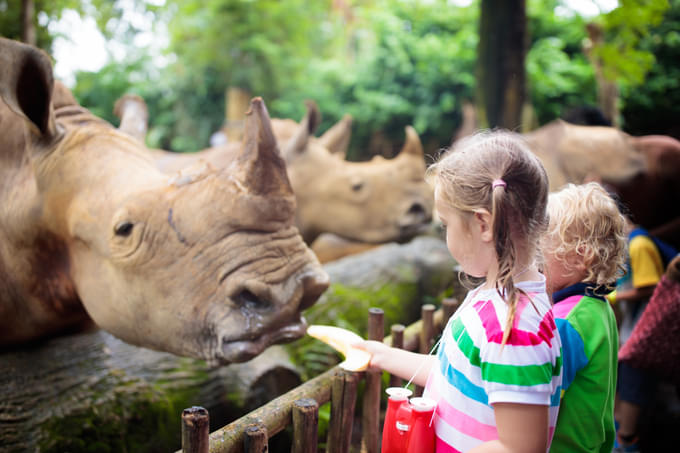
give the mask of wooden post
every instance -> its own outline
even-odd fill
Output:
[[[181,417],[182,421],[181,440],[183,453],[209,453],[209,416],[208,412],[204,407],[194,406],[183,410]]]
[[[317,453],[318,421],[318,415],[319,405],[314,399],[308,398],[305,398],[295,401],[292,413],[293,425],[293,442],[292,453]]]
[[[266,427],[259,423],[254,423],[245,428],[244,435],[244,452],[249,453],[264,453],[268,452],[268,436]]]
[[[232,86],[227,88],[225,99],[225,124],[223,128],[227,135],[227,139],[231,142],[237,142],[241,140],[243,133],[245,114],[249,106],[251,95],[249,91],[239,87]]]
[[[338,370],[338,373],[333,377],[331,387],[331,415],[329,423],[330,427],[327,439],[327,453],[347,453],[349,450],[352,432],[353,416],[356,402],[358,377],[356,373],[349,372],[344,370]]]
[[[453,315],[460,305],[459,299],[455,298],[444,298],[442,301],[442,305],[443,315],[441,328],[443,329],[450,318]]]
[[[422,327],[419,342],[419,352],[423,354],[429,354],[431,347],[432,349],[433,344],[432,340],[434,336],[434,314],[436,307],[431,304],[426,304],[421,307]],[[414,394],[416,396],[421,396],[424,389],[420,386],[416,386]]]
[[[403,349],[404,347],[404,336],[405,326],[401,324],[396,324],[391,326],[391,337],[392,339],[391,346],[396,348]],[[403,385],[403,380],[399,377],[394,375],[390,375],[390,380],[389,387],[399,387]]]
[[[366,384],[363,402],[362,425],[362,437],[361,452],[370,453],[379,453],[380,414],[381,381],[382,371],[380,370],[367,369],[366,374]],[[384,310],[377,308],[369,308],[368,333],[368,340],[382,341],[384,337]]]

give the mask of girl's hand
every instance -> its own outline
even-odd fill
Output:
[[[389,355],[392,348],[381,342],[370,340],[366,340],[361,342],[353,343],[352,346],[358,349],[365,350],[371,354],[371,360],[368,366],[373,369],[384,369],[385,358]]]
[[[403,379],[410,380],[417,385],[424,386],[431,370],[436,362],[436,357],[412,352],[402,349],[394,348],[378,341],[362,341],[353,343],[353,347],[367,351],[371,354],[371,359],[369,365],[370,368],[384,370]]]

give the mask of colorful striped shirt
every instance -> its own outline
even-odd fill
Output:
[[[551,447],[552,453],[571,452],[588,452],[611,453],[615,437],[614,416],[614,400],[616,391],[618,334],[615,316],[609,304],[603,297],[595,295],[589,288],[595,286],[584,283],[577,283],[553,294],[554,305],[553,311],[563,347],[563,366],[562,400],[557,425]]]
[[[521,282],[516,286],[527,293],[529,297],[522,295],[519,300],[510,336],[502,348],[501,345],[509,307],[496,290],[483,290],[479,288],[470,292],[461,307],[449,321],[442,335],[442,342],[438,350],[438,365],[429,376],[424,395],[437,401],[435,416],[435,430],[438,453],[461,452],[466,451],[484,442],[498,439],[493,403],[535,404],[549,406],[549,432],[551,438],[556,423],[559,405],[559,386],[561,382],[561,346],[545,285],[545,279],[537,282]]]

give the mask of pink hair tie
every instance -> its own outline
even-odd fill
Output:
[[[492,183],[492,190],[499,186],[501,186],[505,188],[507,186],[506,182],[501,179],[495,179]]]

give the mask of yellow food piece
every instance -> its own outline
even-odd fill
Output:
[[[335,349],[345,357],[345,361],[339,364],[341,368],[351,371],[364,371],[368,366],[371,359],[371,354],[364,350],[353,347],[352,344],[363,341],[363,338],[351,331],[338,327],[322,325],[310,325],[307,330],[307,334],[322,341]]]

